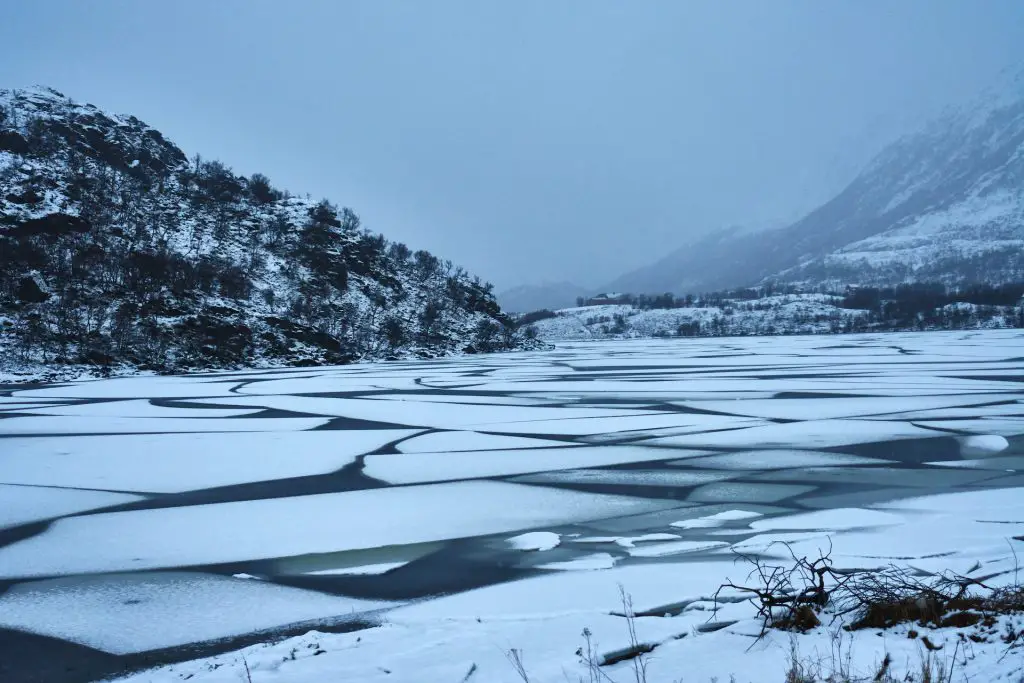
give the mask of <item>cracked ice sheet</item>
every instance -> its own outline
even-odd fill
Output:
[[[686,529],[711,528],[718,527],[730,522],[754,519],[761,517],[763,513],[741,510],[727,510],[717,513],[670,523],[672,527]]]
[[[1024,404],[1017,402],[997,405],[983,406],[978,405],[967,407],[930,410],[901,413],[894,413],[888,416],[889,419],[924,420],[933,420],[953,418],[968,419],[986,417],[1009,417],[1024,416]]]
[[[459,451],[501,450],[572,446],[576,444],[559,441],[489,434],[470,431],[447,431],[424,434],[407,440],[397,445],[397,450],[403,453],[447,453]]]
[[[680,452],[639,446],[571,446],[566,448],[538,448],[523,450],[470,451],[444,453],[409,453],[368,455],[364,460],[363,474],[393,484],[407,484],[518,475],[522,474],[663,460],[679,457]]]
[[[492,395],[460,394],[426,394],[404,393],[396,395],[386,395],[366,396],[367,399],[417,403],[417,402],[432,403],[477,404],[503,406],[544,406],[556,402],[547,397],[513,397],[497,394]]]
[[[755,531],[800,530],[832,530],[837,531],[868,527],[892,526],[901,524],[905,520],[901,516],[877,510],[854,508],[839,508],[757,520],[750,522],[749,527]]]
[[[710,561],[697,563],[632,565],[605,571],[545,575],[481,588],[401,607],[389,613],[389,621],[405,624],[421,623],[426,620],[493,618],[505,620],[581,612],[589,614],[604,613],[622,608],[619,586],[623,585],[632,596],[635,610],[642,611],[670,602],[712,595],[733,564],[731,560]]]
[[[63,435],[164,433],[301,431],[317,428],[329,422],[328,418],[209,418],[203,419],[170,417],[166,418],[94,417],[62,417],[44,416],[36,417],[27,416],[0,419],[0,435]]]
[[[529,532],[506,539],[506,542],[514,549],[525,551],[545,551],[550,550],[558,546],[561,541],[559,534],[552,532],[539,531],[535,532]]]
[[[324,575],[350,575],[357,576],[382,575],[407,565],[409,562],[402,562],[380,563],[375,564],[317,570],[305,572],[305,575],[323,576]]]
[[[74,398],[78,399],[99,398],[108,399],[119,398],[123,399],[138,398],[203,398],[232,396],[232,389],[246,380],[239,379],[219,382],[215,375],[203,376],[175,377],[132,377],[82,381],[69,384],[14,391],[14,397],[19,399],[32,398]]]
[[[64,639],[114,654],[134,653],[239,635],[299,622],[328,619],[340,621],[399,604],[348,598],[266,583],[191,572],[159,572],[45,580],[15,585],[0,597],[0,626]]]
[[[1004,558],[1012,555],[1006,539],[1024,532],[1024,488],[943,494],[909,499],[863,509],[831,510],[775,518],[754,522],[750,526],[760,526],[766,532],[732,546],[740,550],[764,549],[777,540],[787,540],[797,554],[813,553],[832,544],[837,566],[864,566],[866,559],[879,566],[894,562],[911,565],[929,571],[955,570],[964,571],[979,558]],[[807,532],[785,532],[778,529],[815,529]],[[1010,573],[998,581],[1012,580],[1012,566]]]
[[[244,409],[234,408],[211,408],[201,407],[193,408],[173,406],[169,407],[154,405],[145,399],[132,399],[128,400],[105,401],[96,403],[84,403],[29,409],[25,411],[37,415],[68,417],[108,418],[112,417],[129,418],[225,418],[249,415],[260,412],[259,408]]]
[[[854,455],[825,452],[780,449],[778,450],[753,450],[667,462],[671,466],[731,470],[761,470],[812,467],[833,467],[857,465],[887,464],[891,461]]]
[[[2,441],[3,457],[0,461],[0,482],[128,491],[170,493],[333,472],[353,462],[357,456],[418,432],[411,430],[349,430],[270,433],[196,433],[63,437],[8,438]]]
[[[583,418],[607,418],[625,415],[664,418],[664,416],[650,411],[624,409],[620,410],[577,408],[434,403],[418,402],[400,406],[391,401],[356,398],[350,399],[319,397],[269,395],[254,397],[234,398],[218,401],[220,405],[256,406],[289,410],[320,415],[344,417],[373,421],[392,422],[399,418],[403,424],[453,430],[512,431],[495,428],[484,428],[484,424],[510,421],[527,421],[558,422]]]
[[[8,401],[0,401],[0,412],[31,412],[36,408],[45,408],[67,405],[57,401],[45,402],[23,402],[6,400]]]
[[[497,482],[464,482],[458,483],[371,490],[101,514],[59,520],[48,531],[0,549],[0,576],[9,578],[150,569],[231,562],[371,548],[479,536],[656,511],[672,506],[672,502],[568,491]]]
[[[83,511],[142,500],[141,496],[105,491],[97,491],[0,484],[0,528],[8,527],[73,514]]]
[[[788,399],[703,401],[683,402],[683,406],[717,412],[772,419],[807,420],[812,419],[819,420],[887,414],[891,413],[953,407],[974,406],[1007,400],[1007,394],[969,394],[962,396],[898,397]]]
[[[880,505],[874,507],[884,510],[925,511],[949,515],[959,515],[981,519],[1006,519],[1024,523],[1024,488],[1003,488],[983,491],[961,492],[909,498]]]
[[[963,460],[926,462],[925,465],[940,467],[995,470],[997,471],[1024,471],[1024,454],[1015,456],[1002,456],[967,459]]]
[[[517,481],[536,483],[556,483],[672,487],[689,487],[727,479],[732,475],[720,472],[675,471],[653,470],[601,470],[597,469],[563,470],[558,467],[559,471],[546,472],[517,478]]]
[[[389,379],[381,377],[370,377],[354,374],[349,376],[335,375],[274,379],[263,381],[253,381],[242,386],[231,395],[236,396],[249,396],[360,392],[368,392],[395,389],[421,390],[425,388],[417,384],[413,378],[393,377]]]
[[[817,420],[812,421],[776,424],[701,434],[660,438],[645,442],[652,445],[699,448],[703,447],[764,448],[825,448],[864,443],[901,439],[924,438],[943,436],[935,431],[900,422],[853,420]]]
[[[1006,437],[1024,434],[1024,418],[1017,419],[1013,418],[980,418],[980,419],[928,421],[917,422],[916,424],[937,429],[962,431],[982,435],[997,435]]]
[[[565,571],[589,571],[607,569],[611,568],[617,563],[617,558],[607,553],[595,553],[568,560],[551,562],[536,565],[537,569]]]
[[[594,436],[604,434],[613,434],[627,439],[633,431],[673,428],[674,432],[698,433],[710,430],[736,429],[753,425],[765,425],[763,420],[738,417],[680,413],[662,414],[650,414],[557,420],[499,422],[475,426],[479,430],[526,434],[582,436]]]
[[[629,556],[645,558],[659,557],[698,552],[720,548],[729,544],[721,541],[675,541],[673,542],[661,543],[632,548],[628,549]]]
[[[973,435],[975,436],[957,437],[959,444],[962,457],[982,457],[995,455],[1009,448],[1009,442],[1005,437],[997,435]]]

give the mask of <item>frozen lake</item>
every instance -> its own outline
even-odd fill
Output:
[[[980,332],[567,343],[553,351],[339,367],[243,371],[178,377],[136,377],[0,390],[0,680],[86,681],[149,663],[195,658],[280,634],[354,630],[438,596],[539,577],[592,576],[665,564],[732,565],[731,547],[756,551],[776,534],[815,536],[900,526],[910,517],[879,508],[922,496],[1024,487],[1024,334],[1011,330]],[[895,546],[850,543],[849,558],[908,558],[927,566],[933,547],[904,537]],[[943,557],[947,567],[976,561],[967,551]]]

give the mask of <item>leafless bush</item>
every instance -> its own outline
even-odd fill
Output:
[[[788,543],[778,542],[789,553],[789,559],[782,563],[739,553],[740,558],[752,566],[745,585],[730,581],[721,585],[714,595],[716,606],[722,592],[733,591],[749,596],[762,620],[761,637],[771,628],[804,632],[820,625],[822,615],[827,608],[833,619],[850,614],[857,616],[846,628],[886,628],[913,620],[923,625],[962,627],[974,625],[992,615],[1024,611],[1024,590],[1019,586],[1007,589],[993,589],[984,582],[992,577],[973,578],[950,572],[922,577],[905,568],[893,565],[872,569],[842,570],[834,567],[831,557],[831,544],[814,559],[797,555]]]
[[[815,560],[797,556],[789,544],[781,542],[771,544],[785,547],[792,560],[784,564],[773,564],[759,557],[737,553],[738,557],[754,567],[745,578],[753,585],[742,585],[729,581],[721,585],[713,596],[716,606],[723,591],[730,590],[749,595],[762,621],[762,636],[771,628],[805,631],[820,625],[819,613],[828,604],[834,592],[850,581],[853,575],[835,570],[831,560],[831,546]]]

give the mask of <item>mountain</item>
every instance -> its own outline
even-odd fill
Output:
[[[574,306],[577,298],[589,296],[592,292],[580,286],[567,282],[557,282],[538,285],[524,285],[503,291],[497,295],[497,300],[503,310],[516,313],[530,312],[544,309],[553,310]]]
[[[741,228],[732,226],[695,239],[676,249],[652,264],[624,274],[607,285],[606,290],[640,293],[667,293],[682,294],[723,289],[733,286],[738,272],[742,273],[743,257],[735,257],[734,251],[742,241],[740,236],[748,234]]]
[[[788,227],[753,234],[717,233],[680,249],[651,266],[623,276],[608,286],[636,292],[699,292],[754,285],[767,280],[813,284],[890,284],[928,280],[953,284],[969,282],[999,283],[1024,278],[1024,73],[1009,73],[967,105],[950,109],[935,121],[887,146],[841,193]]]
[[[52,89],[36,88],[22,91],[0,90],[0,359],[27,366],[77,364],[161,370],[252,365],[340,363],[362,358],[440,355],[463,350],[495,350],[525,345],[494,299],[490,286],[448,262],[366,231],[353,211],[279,191],[263,175],[239,176],[218,161],[191,160],[159,132],[134,117],[109,114],[93,106],[75,103]]]

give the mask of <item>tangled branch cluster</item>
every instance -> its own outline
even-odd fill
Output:
[[[772,544],[784,546],[790,558],[784,564],[777,563],[755,556],[737,553],[740,558],[753,567],[747,577],[747,585],[730,581],[721,585],[714,595],[716,603],[723,592],[736,592],[749,597],[762,621],[761,637],[771,628],[804,632],[821,624],[820,617],[827,609],[833,619],[853,613],[858,617],[846,627],[852,630],[871,627],[884,628],[908,621],[956,626],[971,625],[983,617],[977,612],[1000,611],[990,596],[984,599],[973,589],[993,590],[983,582],[991,577],[972,578],[950,572],[922,577],[905,568],[892,565],[874,569],[838,569],[833,565],[831,541],[827,551],[820,551],[817,559],[797,555],[789,544],[780,541]]]

